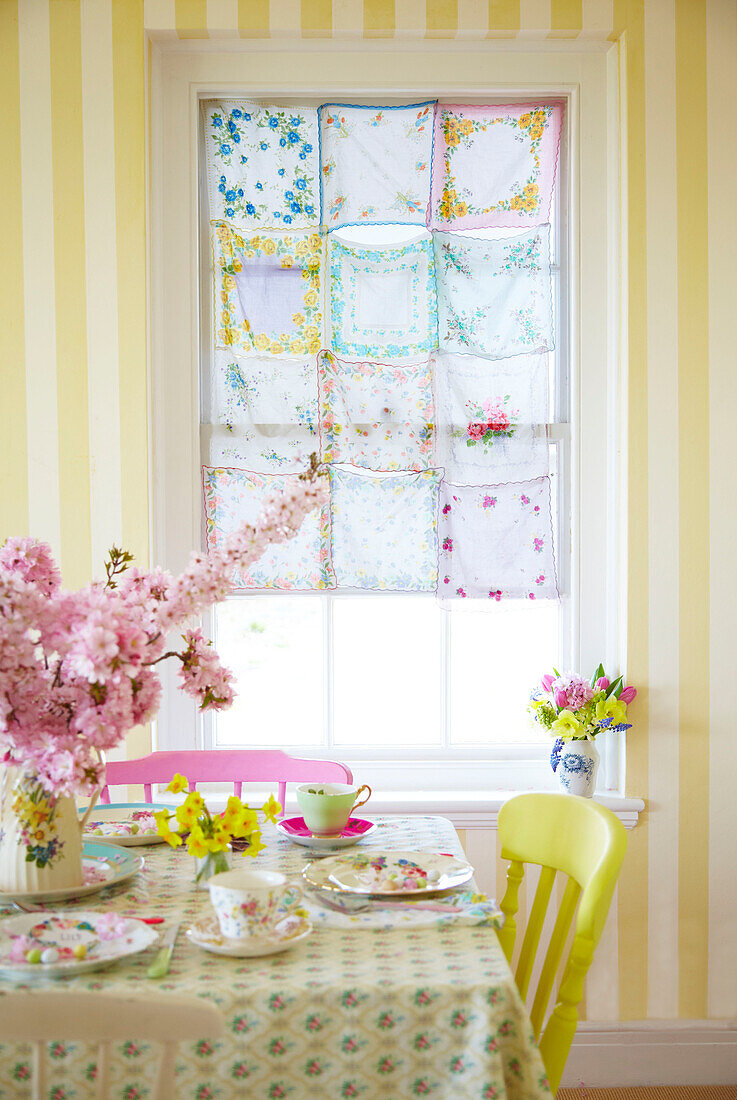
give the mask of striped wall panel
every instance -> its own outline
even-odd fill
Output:
[[[146,105],[149,48],[212,48],[220,40],[340,40],[370,41],[368,48],[429,40],[442,52],[442,43],[516,40],[533,48],[575,50],[577,42],[599,41],[618,51],[627,85],[621,112],[626,132],[623,178],[628,214],[624,250],[627,513],[622,532],[627,562],[627,678],[643,687],[628,744],[627,790],[647,798],[648,808],[633,833],[612,919],[588,983],[587,1012],[591,1019],[714,1018],[737,1016],[737,904],[734,836],[737,832],[737,743],[730,692],[737,589],[733,578],[737,532],[737,467],[729,450],[737,408],[737,377],[731,329],[737,295],[733,258],[737,251],[737,130],[733,122],[737,83],[737,0],[286,0],[4,0],[0,8],[3,173],[0,209],[0,360],[2,376],[0,535],[31,532],[52,542],[70,586],[86,581],[113,540],[129,547],[145,564],[150,540],[147,352]]]

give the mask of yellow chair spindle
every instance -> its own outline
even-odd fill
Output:
[[[512,860],[507,871],[507,886],[500,907],[505,917],[503,928],[498,933],[498,938],[507,960],[511,964],[516,935],[516,923],[515,918],[519,908],[519,889],[524,876],[524,867],[522,863]]]
[[[515,978],[519,991],[524,1000],[527,995],[530,980],[550,898],[557,871],[550,867],[542,867],[533,904],[528,917],[527,924],[518,962]]]
[[[530,1016],[535,1035],[539,1037],[555,980],[558,973],[568,934],[581,892],[581,888],[573,879],[569,879],[560,906],[538,982]]]

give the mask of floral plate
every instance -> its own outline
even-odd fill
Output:
[[[238,958],[259,957],[275,954],[286,950],[309,935],[313,929],[311,922],[305,918],[289,917],[279,923],[272,934],[249,938],[244,940],[225,937],[221,932],[219,922],[214,913],[197,920],[187,931],[188,938],[197,946],[216,954]]]
[[[163,843],[165,839],[156,832],[156,823],[153,819],[153,812],[161,810],[172,810],[163,803],[129,803],[96,804],[84,828],[84,840],[92,842],[102,841],[124,846],[136,846]],[[79,815],[83,816],[86,810],[80,808]]]
[[[377,827],[375,823],[358,817],[350,818],[339,836],[317,836],[311,833],[302,817],[293,817],[280,820],[277,824],[277,830],[291,840],[303,846],[332,853],[333,851],[352,846],[371,834]]]
[[[428,852],[414,852],[387,850],[378,850],[333,856],[309,863],[302,872],[303,877],[312,888],[365,895],[386,897],[429,895],[460,886],[472,878],[474,869],[467,861],[450,855]]]
[[[147,925],[135,919],[94,911],[77,911],[62,913],[37,911],[8,918],[0,922],[0,976],[23,983],[78,974],[107,966],[119,959],[142,951],[158,940],[158,934]],[[57,956],[48,962],[30,962],[22,957],[23,953],[35,948],[42,952],[49,949]],[[86,948],[83,958],[75,956],[74,949]],[[13,944],[22,936],[23,940],[13,951]]]
[[[94,843],[84,843],[82,849],[83,884],[76,886],[57,889],[26,892],[0,892],[0,904],[13,901],[45,902],[58,901],[94,894],[107,887],[116,886],[127,881],[140,871],[144,865],[143,857],[129,853],[117,845]]]

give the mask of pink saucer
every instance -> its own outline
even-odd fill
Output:
[[[302,816],[283,819],[278,822],[277,827],[282,833],[297,843],[311,848],[336,849],[350,846],[367,836],[376,829],[376,824],[371,821],[357,817],[350,818],[340,836],[315,836],[311,833]]]

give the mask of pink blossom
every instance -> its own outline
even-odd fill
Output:
[[[607,677],[604,676],[597,679],[595,683],[594,687],[596,691],[606,690],[609,686],[610,682]]]
[[[235,571],[244,571],[261,556],[268,545],[294,537],[307,514],[327,502],[328,488],[314,465],[308,476],[289,480],[283,491],[268,498],[255,525],[243,525],[208,554],[195,553],[179,577],[158,569],[147,573],[128,567],[130,556],[114,549],[107,564],[108,584],[94,582],[75,592],[61,590],[59,571],[46,544],[28,538],[9,538],[0,550],[0,756],[32,773],[54,794],[89,794],[105,778],[100,754],[117,746],[131,728],[156,716],[161,695],[157,664],[168,656],[179,660],[181,685],[203,708],[225,708],[233,702],[232,674],[222,667],[216,653],[199,630],[186,630],[181,651],[168,649],[167,635],[229,593]]]
[[[497,432],[505,431],[509,428],[510,422],[509,417],[505,411],[499,407],[495,409],[490,413],[487,428],[492,431]]]
[[[552,684],[555,678],[553,674],[545,674],[541,679],[541,684],[545,692],[549,692]]]
[[[583,706],[593,698],[593,690],[588,681],[576,674],[568,674],[556,679],[553,683],[553,692],[556,705],[574,711]]]
[[[95,929],[99,939],[105,941],[114,939],[125,934],[127,924],[127,920],[119,914],[113,911],[104,913],[97,917]]]
[[[637,690],[632,685],[624,688],[619,697],[620,701],[621,701],[628,705],[634,700],[637,694]]]
[[[554,699],[557,707],[562,708],[566,708],[568,705],[568,701],[566,693],[562,688],[555,688],[553,692]]]
[[[11,945],[8,954],[9,959],[14,962],[21,962],[25,961],[26,953],[35,946],[33,941],[28,935],[13,935]]]
[[[467,431],[469,438],[475,441],[479,441],[485,433],[486,429],[486,424],[479,422],[473,422],[468,424]]]

